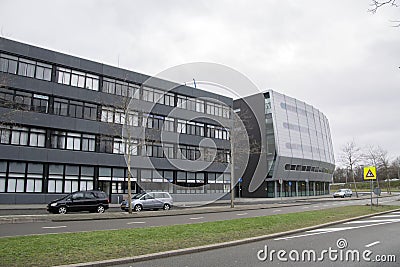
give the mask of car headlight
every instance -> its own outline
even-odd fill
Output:
[[[50,207],[51,206],[53,207],[57,206],[58,203],[51,203]]]

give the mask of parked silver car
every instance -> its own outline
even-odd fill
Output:
[[[170,210],[173,205],[173,198],[169,193],[165,192],[153,192],[145,193],[145,192],[132,196],[132,209],[137,212],[144,210],[159,210],[157,209]],[[121,203],[121,209],[128,211],[129,209],[127,199]]]

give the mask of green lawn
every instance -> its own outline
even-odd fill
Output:
[[[253,218],[247,218],[215,222],[168,226],[119,230],[97,231],[92,232],[42,235],[6,238],[0,238],[0,266],[49,266],[102,260],[140,255],[157,252],[166,251],[234,240],[286,231],[372,213],[398,208],[398,206],[384,206],[371,208],[366,206],[350,206],[317,211],[302,212]]]

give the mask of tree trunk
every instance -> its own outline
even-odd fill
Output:
[[[356,185],[355,178],[353,170],[351,170],[352,172],[352,177],[354,184],[356,196],[357,199],[358,197],[357,186]]]
[[[132,198],[131,181],[131,147],[130,143],[128,143],[128,163],[127,161],[128,169],[128,204],[129,214],[132,214]],[[129,142],[129,140],[127,141]]]

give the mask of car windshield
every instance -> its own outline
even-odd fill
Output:
[[[147,193],[139,193],[141,194],[137,194],[132,197],[132,199],[138,199]]]

